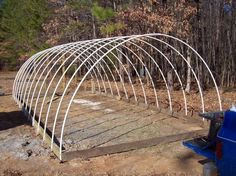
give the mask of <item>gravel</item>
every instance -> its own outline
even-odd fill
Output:
[[[24,160],[28,160],[30,156],[47,156],[50,151],[48,150],[50,149],[45,149],[42,144],[38,139],[33,139],[28,137],[30,136],[12,136],[0,142],[0,156],[1,158],[5,157],[5,153],[9,153],[13,156],[20,159]]]

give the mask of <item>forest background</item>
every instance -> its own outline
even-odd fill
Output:
[[[33,54],[43,49],[60,44],[89,39],[122,35],[142,34],[149,33],[164,33],[178,37],[185,41],[195,48],[206,61],[213,73],[218,84],[222,87],[236,87],[236,0],[19,0],[0,0],[0,70],[17,70],[23,62]],[[191,62],[195,65],[195,69],[201,82],[206,86],[210,84],[208,76],[204,74],[203,66],[187,49],[177,45],[184,55],[188,56]],[[179,65],[180,69],[181,77],[187,80],[187,71]],[[160,67],[168,72],[169,67],[163,63]],[[175,55],[172,53],[168,53],[174,60]],[[156,74],[155,69],[151,69],[153,74]],[[150,67],[153,66],[146,64]]]

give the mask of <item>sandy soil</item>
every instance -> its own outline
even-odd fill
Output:
[[[171,144],[148,148],[125,153],[105,156],[84,160],[78,159],[63,163],[60,163],[59,161],[41,141],[42,141],[40,136],[36,136],[34,129],[30,126],[18,107],[13,100],[10,94],[13,80],[15,73],[0,73],[0,87],[6,94],[6,96],[1,96],[0,99],[0,175],[52,175],[201,175],[202,169],[202,165],[197,162],[203,159],[182,146],[181,142],[177,142]]]

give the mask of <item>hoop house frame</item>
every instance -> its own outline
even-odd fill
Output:
[[[162,105],[160,97],[153,72],[147,65],[147,60],[157,71],[164,85],[165,90],[168,103],[168,110],[164,110],[170,114],[174,114],[173,101],[173,95],[167,80],[167,74],[161,65],[160,60],[166,63],[173,72],[182,94],[183,113],[186,117],[189,113],[188,106],[188,102],[185,91],[185,83],[178,72],[175,62],[175,58],[172,58],[164,51],[167,50],[176,55],[190,70],[197,87],[199,94],[201,111],[205,112],[204,94],[195,67],[173,43],[174,42],[190,51],[194,55],[198,62],[201,62],[210,77],[215,89],[219,110],[222,110],[221,98],[216,81],[209,67],[200,54],[184,41],[169,35],[158,33],[139,35],[123,36],[83,41],[56,46],[37,53],[27,60],[22,66],[15,77],[12,94],[14,99],[26,114],[28,118],[32,120],[32,124],[43,137],[43,141],[47,142],[60,160],[64,160],[64,155],[66,152],[63,145],[64,133],[67,121],[73,102],[76,98],[84,83],[91,82],[91,91],[94,93],[104,94],[119,100],[132,101],[136,104],[141,104],[159,111],[165,109]],[[146,80],[143,77],[143,75],[137,67],[137,62],[142,67]],[[149,101],[149,93],[153,96],[154,102]],[[59,126],[58,120],[60,115],[63,116]],[[49,130],[49,120],[53,127]],[[59,136],[55,136],[56,131],[60,132]],[[149,89],[147,87],[147,80],[149,80]],[[66,109],[62,114],[62,107]],[[159,55],[159,60],[155,59]],[[151,94],[146,90],[151,90]],[[104,149],[99,148],[100,152]]]

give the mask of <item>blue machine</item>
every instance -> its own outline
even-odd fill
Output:
[[[183,145],[191,149],[198,154],[203,156],[213,161],[216,165],[220,176],[236,176],[236,110],[229,110],[224,112],[204,113],[199,115],[211,121],[208,136],[194,139],[187,141],[183,142]]]

